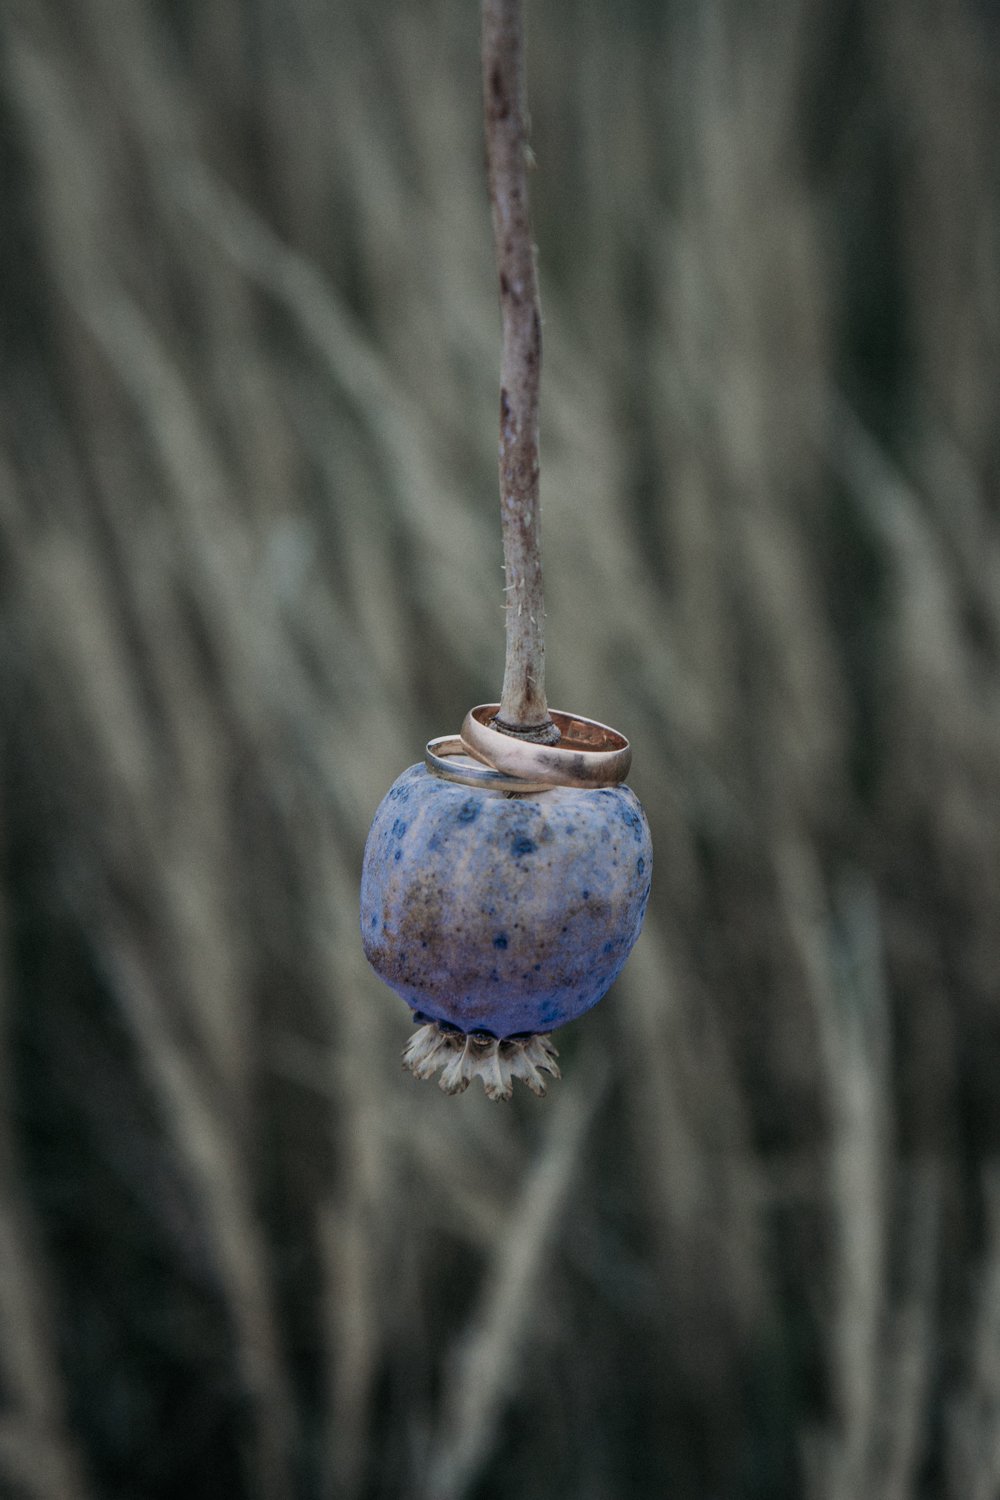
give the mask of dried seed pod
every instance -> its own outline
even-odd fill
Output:
[[[594,1006],[617,977],[639,933],[649,895],[652,857],[649,829],[639,801],[625,785],[596,790],[562,786],[519,797],[460,786],[415,765],[401,775],[376,812],[365,850],[361,892],[361,924],[365,953],[375,970],[437,1034],[413,1038],[406,1061],[420,1077],[444,1066],[442,1085],[454,1092],[479,1075],[493,1097],[509,1097],[511,1076],[520,1076],[539,1092],[540,1069],[553,1071],[551,1046],[528,1046],[525,1039],[546,1034]],[[482,1047],[487,1038],[509,1046]]]

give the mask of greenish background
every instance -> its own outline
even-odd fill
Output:
[[[4,1500],[496,1500],[995,1500],[1000,1486],[1000,296],[1000,23],[994,6],[959,0],[531,4],[528,67],[545,346],[542,473],[550,702],[624,728],[657,853],[646,931],[610,998],[558,1037],[565,1077],[545,1100],[448,1099],[400,1071],[407,1012],[364,966],[355,916],[361,847],[376,802],[425,743],[500,690],[503,598],[495,466],[499,337],[479,111],[477,10],[470,0],[5,0],[0,12],[0,1487]]]

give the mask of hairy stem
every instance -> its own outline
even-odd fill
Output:
[[[541,321],[528,204],[522,0],[483,0],[482,60],[487,161],[502,322],[499,469],[502,525],[506,578],[506,663],[497,728],[550,741],[559,737],[548,715],[544,683],[544,611],[539,529],[538,401],[541,358]]]

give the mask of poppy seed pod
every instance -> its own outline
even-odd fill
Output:
[[[510,1097],[512,1077],[522,1077],[536,1093],[544,1090],[543,1071],[558,1074],[548,1033],[596,1005],[618,975],[638,935],[649,897],[652,855],[648,825],[636,796],[624,785],[594,789],[564,786],[518,796],[455,784],[416,764],[399,777],[377,810],[366,845],[361,886],[361,928],[366,957],[382,978],[405,1000],[421,1023],[404,1060],[419,1077],[443,1068],[442,1087],[456,1093],[478,1074],[492,1097]]]

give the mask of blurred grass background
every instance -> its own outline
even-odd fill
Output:
[[[559,1037],[566,1076],[545,1101],[449,1100],[399,1070],[410,1018],[360,957],[355,894],[367,821],[394,776],[501,684],[503,599],[495,467],[499,338],[480,121],[476,7],[335,0],[6,0],[0,12],[0,737],[0,1492],[5,1500],[164,1500],[169,1497],[670,1500],[995,1500],[1000,1491],[1000,181],[1000,27],[994,7],[971,0],[698,0],[553,0],[529,5],[529,74],[546,347],[542,423],[550,701],[623,726],[658,853],[647,931],[610,999]]]

